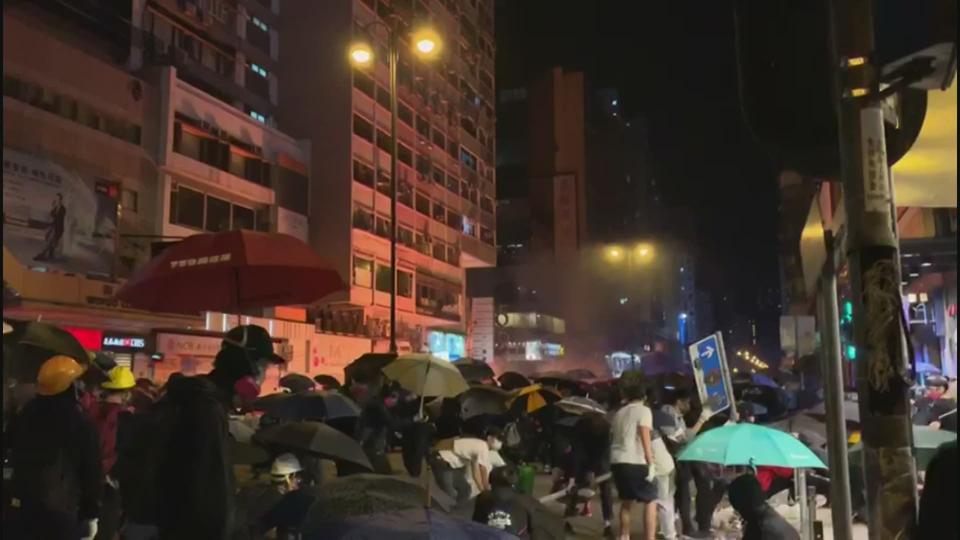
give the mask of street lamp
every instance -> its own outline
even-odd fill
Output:
[[[391,214],[390,257],[391,280],[390,285],[390,352],[397,353],[396,330],[397,237],[398,224],[397,213],[398,190],[397,171],[398,148],[397,125],[398,113],[397,76],[399,57],[399,40],[403,22],[395,16],[390,18],[388,23],[378,19],[364,26],[362,30],[369,38],[372,28],[378,25],[387,32],[388,44],[390,111],[390,129],[391,133],[390,156],[391,169],[390,178]],[[410,34],[413,54],[425,60],[436,58],[439,54],[442,46],[439,36],[433,29],[423,25]],[[360,69],[373,65],[374,55],[373,49],[369,42],[360,40],[352,43],[347,52],[352,64]]]

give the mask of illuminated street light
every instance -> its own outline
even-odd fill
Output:
[[[398,195],[398,132],[397,128],[398,110],[398,91],[397,77],[399,61],[399,41],[403,23],[397,16],[383,20],[377,19],[361,28],[368,39],[355,41],[349,45],[348,54],[350,62],[358,68],[366,68],[373,64],[374,56],[370,32],[374,26],[379,26],[386,31],[388,44],[390,127],[390,234],[390,269],[391,275],[389,292],[390,298],[390,324],[389,328],[390,352],[397,353],[396,331],[397,261],[398,213],[397,209]],[[438,34],[428,27],[421,27],[410,35],[413,51],[416,56],[426,60],[435,58],[441,50],[441,42]]]
[[[606,249],[605,255],[608,260],[612,262],[618,262],[622,260],[624,256],[623,250],[619,247],[614,246]]]

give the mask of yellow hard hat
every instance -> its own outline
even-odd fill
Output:
[[[50,358],[41,365],[37,379],[37,394],[44,396],[50,396],[58,394],[68,389],[72,383],[84,373],[85,368],[73,358],[61,355],[57,355]]]
[[[101,384],[101,388],[109,390],[129,390],[136,386],[136,379],[129,367],[123,366],[116,366],[107,373],[109,380]]]
[[[850,434],[848,438],[848,443],[852,445],[857,444],[861,442],[861,434],[859,431],[855,431],[851,433]]]

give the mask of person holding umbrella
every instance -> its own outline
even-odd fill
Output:
[[[91,540],[97,536],[103,480],[99,443],[95,427],[79,407],[77,381],[86,369],[75,359],[60,355],[49,358],[41,366],[37,377],[36,397],[27,404],[19,415],[14,418],[6,434],[11,453],[13,472],[11,505],[4,510],[5,539]]]

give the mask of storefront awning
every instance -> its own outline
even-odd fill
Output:
[[[893,175],[896,203],[897,207],[957,207],[957,83],[946,91],[931,91],[928,95],[928,108],[923,126],[916,142],[906,155],[893,168]]]

